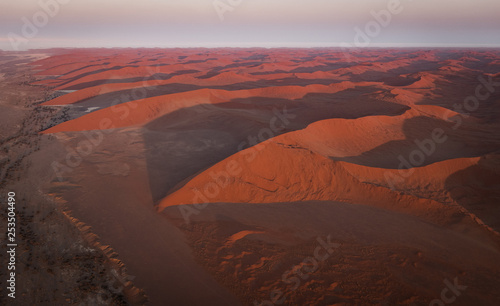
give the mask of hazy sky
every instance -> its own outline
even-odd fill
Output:
[[[129,47],[256,46],[270,47],[277,46],[336,46],[345,43],[355,46],[378,46],[382,45],[411,46],[500,46],[500,0],[297,0],[26,0],[14,1],[0,0],[0,49],[13,50],[12,40],[19,49],[58,47]],[[383,25],[373,16],[373,12],[388,11],[388,6],[395,2],[401,3],[391,13],[383,15],[391,21]],[[42,7],[43,2],[51,9],[51,15],[47,14]]]

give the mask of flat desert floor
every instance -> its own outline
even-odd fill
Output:
[[[1,190],[17,192],[21,222],[18,294],[20,304],[165,305],[441,305],[500,305],[500,50],[491,49],[218,49],[60,49],[0,53]]]

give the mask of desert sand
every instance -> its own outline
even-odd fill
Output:
[[[500,51],[492,49],[367,49],[346,54],[338,49],[219,49],[47,49],[42,58],[26,53],[25,66],[30,90],[46,91],[45,97],[26,102],[45,114],[34,129],[39,149],[27,155],[31,167],[15,169],[21,176],[38,178],[29,191],[50,200],[84,239],[103,256],[96,263],[119,271],[124,301],[130,304],[174,305],[438,305],[449,282],[457,282],[467,289],[447,291],[454,305],[500,305],[500,157]],[[13,106],[2,102],[2,117],[17,123],[22,116]],[[333,246],[324,260],[310,261],[327,239]],[[12,123],[1,123],[3,140],[17,132]]]

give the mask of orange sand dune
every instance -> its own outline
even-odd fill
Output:
[[[42,66],[48,68],[38,74],[42,75],[60,75],[66,73],[66,75],[54,79],[42,80],[34,84],[55,86],[59,89],[69,89],[75,86],[90,82],[101,80],[113,79],[118,80],[133,77],[146,77],[156,73],[162,73],[166,74],[186,70],[194,70],[205,71],[209,69],[231,64],[231,57],[215,58],[209,58],[205,55],[189,54],[183,59],[185,63],[173,63],[164,58],[151,61],[145,59],[137,54],[132,53],[119,56],[114,55],[94,61],[81,63],[75,61],[71,66],[83,68],[72,72],[68,70],[69,65],[61,65],[55,60],[47,63],[41,62]],[[413,62],[419,60],[418,56],[412,59],[400,59],[382,63],[370,62],[362,62],[356,66],[348,68],[334,69],[330,72],[314,71],[315,67],[328,64],[320,59],[298,63],[285,59],[273,63],[263,62],[255,67],[235,67],[223,69],[217,74],[209,79],[212,83],[205,80],[198,83],[202,86],[224,82],[226,83],[232,79],[242,82],[255,79],[250,74],[256,72],[288,71],[288,73],[261,75],[258,79],[274,79],[278,77],[289,77],[292,70],[298,67],[313,69],[310,73],[291,74],[293,76],[306,79],[323,78],[334,78],[346,73],[361,74],[370,71],[379,71],[383,72],[408,65]],[[59,56],[59,61],[68,60],[66,56]],[[107,70],[120,65],[125,66],[120,69]],[[133,65],[139,67],[125,67],[128,65]],[[165,65],[158,65],[161,63],[169,63]],[[84,77],[78,78],[81,74]]]
[[[390,70],[410,65],[412,61],[405,59],[398,60],[389,62],[362,62],[354,66],[347,68],[342,68],[331,71],[338,74],[351,74],[358,75],[363,73],[376,71],[379,72],[387,72]]]
[[[283,135],[288,141],[302,147],[306,147],[315,152],[333,159],[374,167],[398,169],[401,165],[402,159],[408,160],[418,155],[418,163],[407,167],[427,165],[452,158],[480,156],[500,149],[498,136],[486,137],[481,142],[477,140],[477,131],[471,126],[478,122],[472,117],[456,131],[453,123],[445,118],[453,118],[459,114],[438,106],[422,105],[414,105],[412,109],[399,116],[371,116],[354,119],[329,119],[310,124],[306,129]]]
[[[75,63],[63,64],[53,67],[52,67],[36,73],[35,75],[55,75],[55,76],[67,74],[75,70],[82,71],[80,72],[85,72],[86,68],[84,67],[91,65],[99,65],[103,63],[100,63],[76,62],[78,63]],[[37,82],[38,84],[42,84],[41,82]]]
[[[403,127],[405,120],[418,117],[424,115],[441,118],[447,110],[436,106],[416,106],[415,109],[409,110],[403,114],[398,116],[369,116],[356,119],[332,119],[316,122],[309,125],[306,129],[283,135],[286,143],[295,143],[299,146],[306,147],[311,150],[324,156],[337,157],[357,156],[384,144],[390,141],[401,140],[406,140],[406,135]]]
[[[463,66],[463,61],[450,59],[451,60],[448,60],[441,62],[442,67],[438,69],[441,70],[450,71],[452,72],[468,70],[469,69]]]
[[[420,72],[413,75],[411,76],[419,79],[415,81],[415,82],[409,85],[405,86],[403,86],[404,88],[415,89],[422,89],[431,90],[436,88],[438,82],[445,82],[450,83],[444,77],[433,73],[425,72]]]
[[[207,89],[202,89],[189,92],[149,98],[141,100],[129,102],[99,110],[70,121],[65,122],[42,132],[43,134],[55,133],[63,131],[78,131],[104,129],[109,129],[144,124],[162,115],[184,107],[207,103],[209,104],[224,101],[211,93],[214,91]]]
[[[226,102],[238,98],[261,97],[295,99],[302,98],[307,94],[312,92],[333,93],[341,91],[356,86],[352,83],[348,82],[337,84],[333,84],[329,86],[323,85],[311,85],[303,87],[297,86],[284,86],[260,88],[248,90],[233,91],[204,89],[181,93],[153,97],[121,104],[93,112],[73,120],[62,123],[43,132],[45,134],[66,131],[75,131],[105,129],[138,125],[147,123],[160,116],[174,111],[179,109],[202,104],[214,104]],[[85,94],[89,96],[100,93],[88,90]],[[79,97],[80,90],[72,95],[81,98],[86,96]],[[50,102],[55,104],[60,101]],[[59,100],[63,100],[64,96]]]
[[[171,194],[161,201],[158,207],[160,211],[172,205],[211,203],[267,203],[292,202],[313,200],[336,201],[365,204],[419,216],[440,224],[448,224],[456,214],[461,214],[461,208],[453,205],[447,206],[433,200],[419,197],[396,190],[392,190],[386,186],[374,183],[372,177],[384,177],[385,169],[372,169],[360,166],[356,169],[347,163],[334,161],[302,147],[298,147],[293,144],[285,143],[283,137],[278,137],[236,154],[208,169],[188,182],[185,186]],[[227,171],[237,172],[238,176],[231,176],[226,180],[222,173],[228,173]],[[459,164],[455,171],[463,169],[467,166]],[[421,177],[420,180],[425,181],[428,177]],[[430,172],[428,169],[424,172],[427,176]],[[307,168],[299,167],[308,164]],[[371,177],[370,181],[365,177]]]
[[[257,79],[247,74],[231,72],[224,72],[205,80],[192,80],[191,83],[194,84],[198,84],[206,86],[214,85],[231,84],[254,81]]]
[[[64,79],[46,80],[40,81],[34,84],[45,84],[58,85],[57,90],[61,90],[85,83],[102,80],[102,82],[109,80],[118,80],[136,77],[142,77],[144,82],[157,78],[156,84],[166,84],[175,83],[194,84],[202,86],[232,84],[240,82],[255,81],[255,77],[249,75],[237,74],[233,72],[224,72],[207,79],[197,79],[204,73],[196,73],[193,75],[179,75],[175,76],[170,79],[162,80],[163,77],[154,76],[157,74],[169,74],[181,71],[196,71],[205,69],[197,64],[183,65],[157,66],[125,67],[118,70],[113,69],[108,71],[98,72],[77,79],[68,83],[64,83],[83,73],[79,71],[70,75],[64,76]],[[106,66],[88,67],[90,71],[105,69]],[[113,68],[113,65],[106,68]]]
[[[64,67],[63,65],[75,64],[79,63],[88,65],[94,63],[104,63],[108,59],[105,54],[96,55],[91,48],[90,50],[82,51],[82,50],[74,52],[59,54],[54,55],[50,57],[33,62],[32,65],[38,66],[42,69],[48,69],[55,68],[59,66]]]
[[[88,82],[99,80],[120,79],[125,79],[135,77],[144,77],[149,76],[155,73],[168,73],[167,69],[162,69],[162,67],[149,66],[143,67],[125,67],[118,70],[108,70],[98,73],[85,76],[76,80],[63,85],[58,86],[55,90],[62,90],[70,88],[73,86]]]
[[[285,59],[280,58],[279,62],[268,62],[261,64],[256,67],[245,69],[249,73],[258,73],[269,72],[280,71],[289,72],[299,67],[306,67],[295,62]],[[321,62],[316,61],[312,61],[307,63],[307,67],[311,67],[310,68],[323,65]]]
[[[232,63],[231,59],[224,59],[216,63],[210,63],[214,61],[207,61],[206,56],[189,56],[182,62],[173,63],[171,58],[161,58],[151,59],[140,57],[136,54],[128,55],[105,57],[98,57],[90,61],[81,61],[81,56],[80,58],[73,55],[70,57],[64,55],[56,56],[48,61],[39,61],[35,63],[43,71],[36,73],[39,75],[65,75],[54,80],[41,80],[35,84],[56,84],[60,85],[82,74],[87,74],[97,71],[109,69],[118,66],[128,66],[132,65],[138,67],[145,67],[150,66],[150,70],[158,71],[158,73],[171,73],[182,70],[186,70],[197,69],[204,70],[216,67],[220,64],[228,65]],[[115,75],[138,75],[130,70],[125,70],[123,71],[117,71]],[[186,63],[190,61],[196,61],[187,65]],[[89,78],[82,81],[85,82],[89,81]],[[185,53],[179,53],[179,57]],[[74,59],[74,62],[67,62]],[[195,62],[200,60],[200,63]]]
[[[414,105],[419,102],[423,100],[425,93],[420,93],[412,90],[401,88],[395,88],[390,91],[390,93],[394,95],[394,101],[397,103],[410,106],[410,105]]]
[[[204,74],[198,73],[178,75],[172,77],[164,80],[160,78],[157,79],[151,76],[146,78],[142,81],[127,83],[111,83],[84,88],[77,91],[59,97],[43,103],[43,105],[60,105],[71,104],[103,94],[129,89],[144,87],[150,87],[171,84],[188,84],[200,86],[221,86],[247,82],[254,82],[258,80],[272,80],[286,78],[293,76],[305,79],[337,79],[334,75],[320,72],[316,73],[284,74],[280,74],[264,75],[257,77],[247,74],[240,74],[232,72],[224,72],[206,79],[202,79],[196,78]],[[39,85],[42,81],[46,85],[60,83],[56,80],[45,80],[34,83]],[[378,85],[377,83],[361,82],[355,85],[362,86]],[[354,88],[350,84],[354,83],[345,81],[341,83],[344,86]]]
[[[457,172],[478,164],[479,158],[467,158],[446,160],[422,167],[397,170],[359,165],[348,162],[331,160],[340,157],[360,155],[386,143],[398,139],[405,140],[407,136],[402,129],[404,121],[422,118],[422,114],[438,118],[447,110],[434,106],[420,106],[419,109],[413,109],[400,116],[371,116],[352,120],[340,119],[330,119],[311,124],[306,129],[285,134],[238,153],[215,165],[190,180],[186,185],[167,196],[159,205],[160,210],[172,205],[195,204],[205,201],[211,203],[223,202],[230,203],[271,203],[316,200],[340,201],[373,205],[401,212],[416,214],[444,224],[452,220],[452,215],[458,213],[469,217],[476,218],[457,205],[444,207],[433,199],[437,197],[452,202],[445,191],[445,183],[448,177]],[[227,177],[220,173],[227,173],[233,171],[238,173]],[[307,169],[299,165],[308,165]],[[388,154],[381,154],[382,158]]]

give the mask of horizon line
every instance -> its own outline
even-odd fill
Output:
[[[0,51],[7,52],[22,52],[58,49],[131,49],[253,49],[251,48],[260,49],[318,49],[322,48],[341,49],[369,49],[374,48],[378,49],[383,48],[409,49],[420,48],[428,48],[439,49],[456,48],[471,49],[475,48],[480,49],[495,49],[500,48],[500,44],[424,44],[385,43],[372,44],[368,46],[358,46],[352,45],[346,46],[346,42],[339,44],[318,44],[312,45],[296,44],[292,45],[288,44],[278,45],[272,46],[260,44],[230,45],[231,44],[211,45],[185,45],[163,46],[93,46],[89,47],[71,46],[60,46],[32,48],[24,50],[15,50],[0,48]]]

